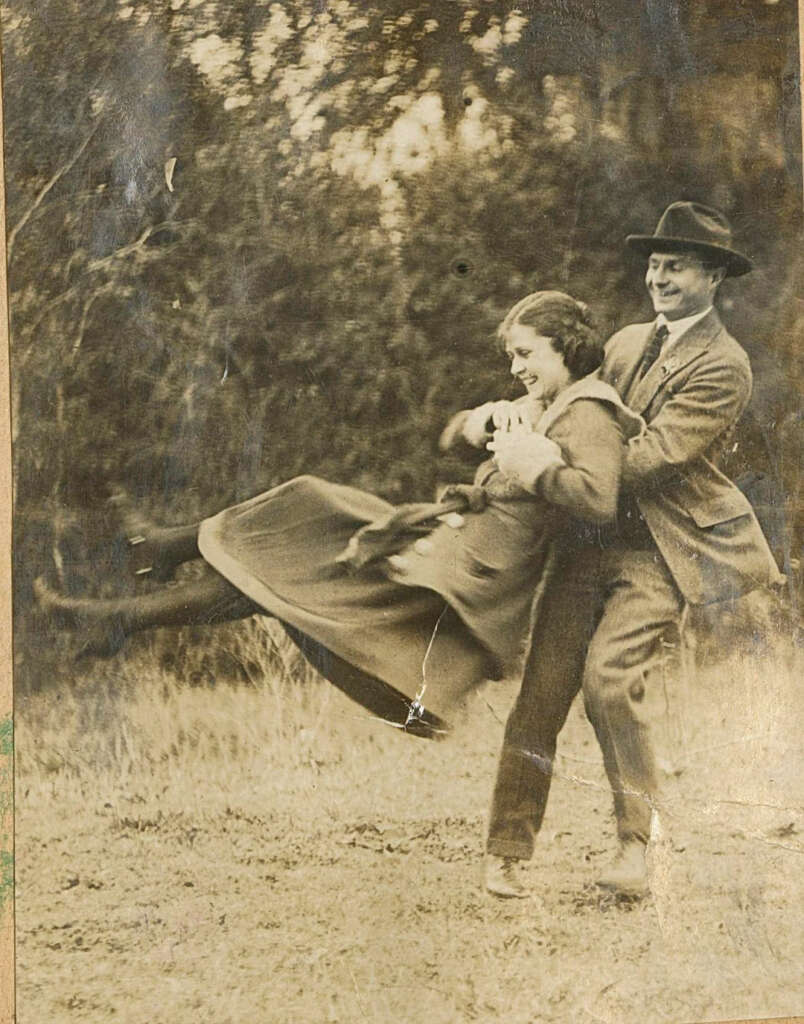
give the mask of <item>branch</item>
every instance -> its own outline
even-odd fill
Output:
[[[72,346],[72,350],[68,358],[71,365],[75,360],[83,340],[91,310],[95,302],[103,295],[113,290],[116,285],[116,281],[107,281],[91,294],[84,304],[77,334]]]
[[[15,226],[9,231],[7,241],[7,260],[10,262],[15,241],[18,234],[22,230],[50,192],[64,175],[69,172],[81,156],[99,129],[101,123],[99,120],[72,156],[51,178],[43,187],[30,207],[22,216]]]
[[[166,221],[159,224],[146,227],[138,238],[133,242],[123,246],[104,257],[92,261],[88,263],[84,274],[103,269],[115,262],[133,253],[145,252],[145,244],[152,234],[164,228],[180,226],[171,221]],[[34,320],[29,324],[21,326],[19,333],[24,336],[33,334],[48,314],[56,307],[79,293],[83,284],[83,275],[78,281],[64,292],[52,299],[42,307]],[[184,226],[195,222],[190,220],[182,223]]]
[[[87,271],[95,271],[103,268],[131,254],[142,250],[152,234],[167,227],[173,226],[172,222],[167,221],[156,225],[150,225],[146,227],[135,241],[121,247],[106,256],[89,262],[87,266]]]

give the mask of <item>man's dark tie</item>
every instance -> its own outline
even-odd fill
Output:
[[[660,353],[662,346],[669,335],[669,330],[665,324],[661,324],[656,326],[643,355],[638,374],[638,378],[642,379],[647,373],[656,361]]]

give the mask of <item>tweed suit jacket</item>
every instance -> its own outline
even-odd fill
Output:
[[[751,394],[752,378],[748,357],[713,310],[677,339],[639,381],[638,369],[654,324],[629,325],[610,338],[600,376],[616,388],[628,406],[645,419],[647,430],[628,441],[622,479],[623,492],[632,495],[686,602],[697,605],[732,599],[759,587],[784,582],[749,501],[715,465],[715,450],[743,413]]]

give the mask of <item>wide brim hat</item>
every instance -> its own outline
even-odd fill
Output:
[[[646,256],[653,252],[695,252],[723,266],[728,276],[736,277],[747,273],[753,269],[753,261],[732,247],[732,232],[729,222],[721,212],[713,208],[694,202],[680,201],[672,204],[664,211],[652,235],[630,235],[625,239],[628,246]]]

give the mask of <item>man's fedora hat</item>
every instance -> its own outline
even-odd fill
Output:
[[[731,228],[725,216],[716,209],[694,202],[680,201],[672,204],[667,208],[660,219],[653,235],[628,235],[625,242],[632,248],[645,255],[656,252],[694,251],[724,267],[728,276],[740,276],[753,269],[753,263],[749,258],[733,249]]]

